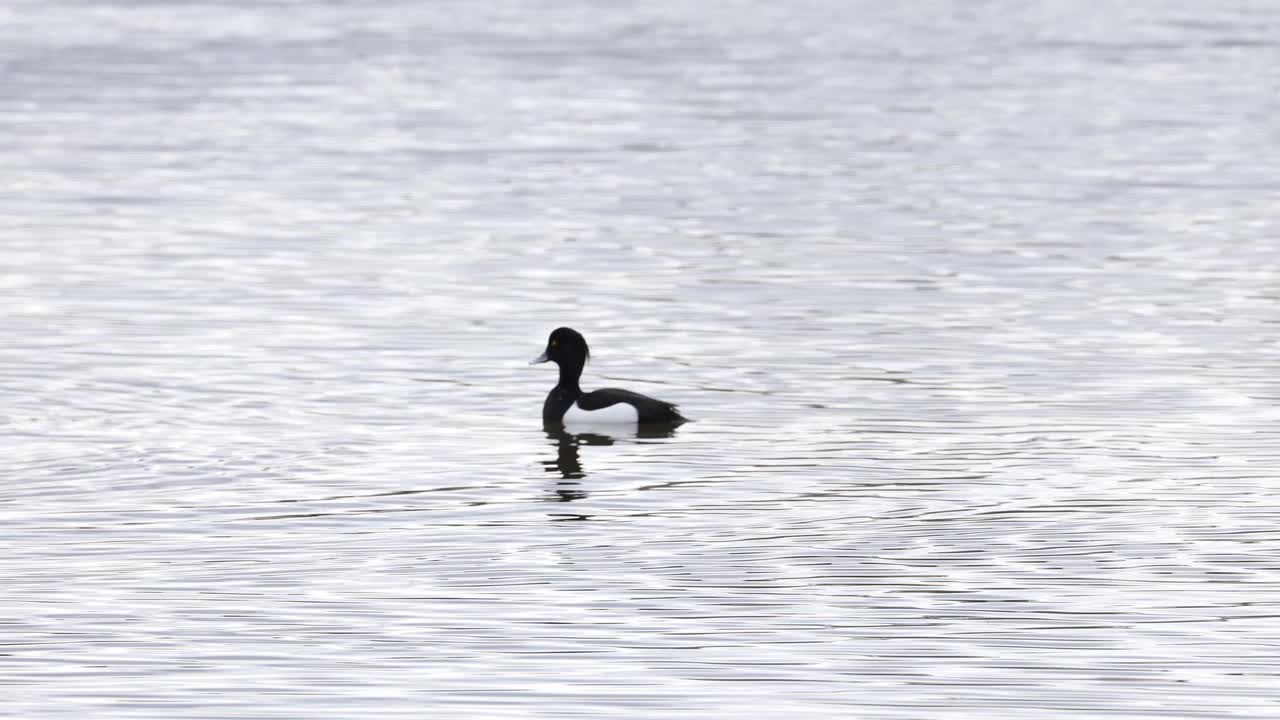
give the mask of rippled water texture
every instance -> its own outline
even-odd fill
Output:
[[[1134,3],[602,2],[15,2],[0,6],[0,298],[0,434],[5,438],[0,515],[0,715],[28,718],[817,717],[859,718],[1280,717],[1280,340],[1279,11],[1273,2],[1140,0]],[[624,386],[677,403],[696,421],[670,433],[574,435],[544,431],[538,415],[555,370],[525,365],[558,324],[582,329],[594,348],[585,386]]]

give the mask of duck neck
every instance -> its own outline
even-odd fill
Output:
[[[557,387],[575,397],[581,394],[581,390],[579,384],[579,380],[583,370],[583,362],[576,363],[564,363],[559,365],[559,381]]]

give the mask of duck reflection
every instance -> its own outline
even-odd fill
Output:
[[[548,439],[554,442],[556,449],[556,459],[541,461],[547,473],[557,473],[561,476],[554,490],[554,501],[567,502],[584,498],[589,494],[580,488],[578,481],[587,476],[582,466],[580,451],[581,446],[602,446],[613,445],[617,440],[669,438],[673,436],[679,424],[648,424],[618,429],[615,434],[604,434],[600,432],[571,433],[558,423],[545,423],[544,430]]]

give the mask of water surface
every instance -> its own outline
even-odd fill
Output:
[[[0,150],[6,159],[0,207],[0,428],[6,451],[0,497],[0,715],[43,718],[546,717],[1274,717],[1280,714],[1280,449],[1277,59],[1280,13],[1263,2],[885,4],[880,3],[280,2],[182,4],[102,1],[9,3],[0,10]],[[584,384],[624,386],[678,403],[695,421],[671,433],[571,435],[543,430],[538,414],[554,370],[524,365],[558,324],[580,328],[594,347]]]

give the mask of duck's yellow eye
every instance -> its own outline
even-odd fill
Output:
[[[557,342],[556,340],[552,340],[550,343],[550,347],[555,347],[557,346]]]

